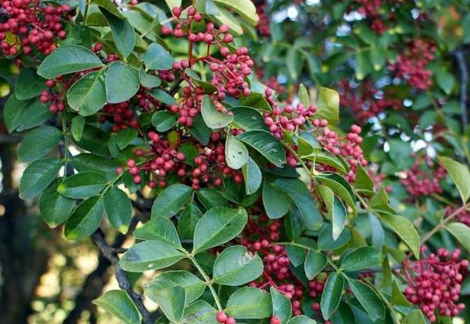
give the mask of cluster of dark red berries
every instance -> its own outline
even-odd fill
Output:
[[[328,151],[335,155],[341,156],[346,160],[349,165],[350,169],[345,178],[350,182],[354,182],[355,180],[358,163],[362,166],[366,166],[367,162],[364,156],[361,146],[363,139],[360,135],[362,129],[356,125],[351,125],[350,132],[343,137],[340,137],[336,132],[332,131],[327,127],[322,127],[321,121],[315,120],[313,122],[316,131],[322,129],[321,133],[317,135],[317,139],[324,147]]]
[[[99,118],[99,122],[104,123],[107,121],[113,124],[112,131],[116,133],[123,129],[130,127],[137,129],[139,128],[137,116],[131,107],[129,101],[113,104],[106,104],[103,109]]]
[[[356,120],[361,123],[365,123],[372,118],[376,118],[387,109],[400,110],[403,108],[403,103],[401,100],[389,97],[389,93],[386,93],[374,87],[373,83],[369,79],[357,87],[353,87],[348,80],[342,80],[339,85],[339,87],[341,106],[352,110],[353,113]]]
[[[211,136],[211,141],[206,147],[195,141],[191,142],[195,149],[200,153],[191,160],[181,151],[178,150],[181,143],[171,143],[168,139],[162,138],[157,132],[151,131],[147,134],[149,141],[149,150],[137,149],[134,153],[137,158],[126,161],[129,172],[134,178],[135,183],[140,184],[142,180],[141,172],[150,174],[148,186],[154,189],[157,185],[162,188],[167,186],[166,178],[172,173],[176,174],[179,178],[188,178],[194,190],[198,190],[202,184],[211,184],[215,186],[221,186],[223,183],[223,178],[232,178],[238,185],[244,181],[242,173],[227,166],[225,155],[225,148],[220,133],[213,133]],[[124,171],[121,166],[116,172],[120,173]]]
[[[64,29],[63,20],[69,20],[73,17],[69,14],[71,7],[65,4],[56,6],[43,4],[41,0],[5,0],[0,2],[0,10],[3,22],[0,22],[0,38],[2,51],[6,55],[13,56],[18,54],[20,50],[27,55],[32,53],[34,47],[38,52],[48,55],[56,48],[56,42],[60,39],[64,39],[67,35]]]
[[[404,52],[399,54],[396,63],[390,67],[391,70],[396,72],[397,77],[404,79],[409,85],[418,90],[427,90],[432,84],[432,72],[426,68],[427,64],[434,59],[434,53],[436,50],[435,44],[430,41],[422,39],[418,39],[408,43],[407,48]]]
[[[65,104],[62,100],[60,94],[55,93],[51,90],[43,90],[40,95],[39,98],[41,102],[45,104],[49,102],[51,102],[49,109],[52,113],[62,112],[65,108]],[[63,80],[59,78],[57,81],[52,80],[48,80],[47,79],[46,84],[49,88],[53,88],[56,84],[56,82],[64,83],[63,82]]]
[[[357,6],[357,11],[370,21],[370,28],[378,34],[381,35],[389,29],[384,22],[384,15],[380,11],[384,3],[395,3],[401,1],[391,0],[354,0],[351,5],[353,8]],[[388,18],[393,18],[393,11],[389,10],[386,10]]]
[[[137,104],[143,111],[148,112],[153,110],[161,105],[161,102],[153,96],[149,90],[143,87],[141,87],[135,96],[137,100]]]
[[[265,98],[272,107],[272,111],[264,114],[264,121],[273,135],[279,139],[283,138],[285,132],[294,132],[308,121],[313,125],[313,131],[321,145],[332,154],[341,156],[348,162],[350,169],[347,175],[347,181],[354,182],[358,163],[363,166],[367,165],[361,146],[363,139],[360,135],[361,131],[360,127],[356,125],[352,126],[350,132],[341,138],[336,132],[329,130],[327,120],[314,118],[317,108],[314,104],[307,107],[300,103],[296,105],[287,105],[281,108],[275,100],[273,90],[268,87],[265,91]],[[292,167],[296,167],[298,161],[288,150],[287,155],[287,164]],[[326,171],[332,170],[331,167],[325,166]],[[297,148],[293,147],[294,151]]]
[[[412,303],[420,307],[431,322],[437,321],[436,312],[445,317],[457,316],[466,306],[462,303],[457,304],[461,290],[461,286],[463,279],[462,272],[467,270],[470,262],[466,260],[459,261],[461,250],[456,250],[451,253],[445,249],[439,248],[436,254],[432,253],[428,257],[418,261],[413,262],[411,267],[405,263],[404,267],[408,282],[408,286],[405,290],[405,297]]]
[[[250,283],[249,286],[264,289],[275,288],[291,301],[293,315],[295,316],[303,314],[302,305],[302,301],[306,298],[314,299],[311,305],[311,309],[316,313],[317,317],[321,317],[319,301],[325,285],[325,280],[315,279],[309,282],[309,286],[307,290],[292,272],[290,268],[291,262],[289,258],[285,247],[275,243],[280,241],[283,224],[280,220],[271,220],[263,213],[259,214],[261,209],[250,212],[253,214],[244,230],[240,244],[246,246],[249,251],[261,255],[264,265],[264,269],[261,278]],[[270,323],[277,322],[276,318],[272,318]],[[327,321],[323,323],[331,323]]]
[[[105,63],[110,63],[116,61],[118,61],[120,58],[121,57],[117,54],[112,53],[108,53],[104,59],[101,60]],[[93,45],[91,49],[94,53],[98,53],[102,51],[103,49],[103,44],[99,42],[98,42],[94,44]]]
[[[47,80],[45,83],[49,89],[41,92],[39,99],[43,104],[50,103],[49,110],[53,113],[64,111],[66,106],[63,97],[66,93],[70,86],[81,76],[85,75],[85,72],[75,74],[71,79],[67,79],[62,76],[60,76],[55,79]]]
[[[267,1],[265,0],[253,0],[253,4],[254,3],[256,7],[256,11],[258,15],[259,19],[258,23],[256,27],[257,31],[263,36],[267,36],[266,37],[271,35],[270,24],[270,19],[267,13]]]
[[[172,35],[177,38],[185,38],[190,42],[189,58],[174,63],[171,70],[158,71],[159,78],[170,83],[175,80],[175,74],[179,73],[182,80],[189,84],[183,88],[184,99],[179,103],[171,106],[169,110],[179,116],[178,121],[181,125],[191,127],[195,118],[201,109],[202,98],[206,93],[201,86],[195,84],[192,78],[186,75],[187,69],[199,62],[205,62],[212,73],[211,82],[215,89],[210,95],[213,100],[224,100],[227,95],[237,98],[241,96],[247,97],[251,94],[246,77],[251,74],[254,63],[249,54],[248,48],[244,47],[232,50],[228,47],[233,41],[229,26],[224,24],[217,28],[212,22],[206,23],[204,31],[192,32],[197,22],[199,29],[204,17],[192,6],[187,9],[187,16],[182,18],[182,8],[178,7],[173,8],[172,12],[176,22],[174,30],[165,25],[161,29],[162,35]],[[207,47],[206,55],[199,57],[195,57],[195,51],[198,46]],[[216,46],[218,50],[213,55],[212,46]],[[222,106],[219,110],[225,110]]]
[[[182,125],[190,127],[193,125],[194,118],[199,114],[201,110],[202,100],[205,93],[203,89],[199,86],[195,86],[192,81],[188,79],[188,83],[189,85],[183,88],[183,97],[182,101],[178,104],[173,105],[169,107],[170,111],[178,115],[178,122]]]
[[[270,131],[275,137],[279,139],[283,138],[283,131],[293,132],[301,126],[317,112],[317,107],[313,105],[306,107],[301,103],[295,106],[293,105],[287,105],[281,108],[275,101],[273,97],[273,91],[268,87],[265,92],[267,100],[273,108],[271,111],[264,114],[264,123],[268,126]],[[327,120],[320,120],[320,124],[327,126]]]
[[[427,156],[416,158],[413,166],[409,169],[404,171],[404,176],[401,180],[402,185],[403,185],[408,193],[415,198],[423,196],[429,196],[435,193],[442,193],[443,191],[439,182],[447,175],[445,169],[440,163],[435,169],[435,163]]]

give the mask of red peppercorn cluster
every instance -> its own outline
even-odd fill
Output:
[[[461,250],[456,250],[451,253],[447,249],[439,248],[436,254],[432,253],[427,258],[413,262],[411,267],[407,264],[404,265],[405,272],[408,282],[408,286],[405,290],[405,297],[412,303],[420,307],[431,322],[436,322],[436,311],[441,315],[446,317],[457,316],[461,310],[466,306],[462,303],[457,304],[461,289],[461,285],[463,278],[461,272],[469,267],[469,261],[465,260],[459,261]]]
[[[212,84],[217,87],[217,95],[220,100],[225,99],[225,93],[237,98],[241,96],[248,97],[250,94],[249,84],[244,79],[251,74],[254,63],[250,56],[248,55],[249,51],[247,47],[243,47],[238,49],[232,54],[227,47],[221,47],[220,52],[224,60],[219,60],[209,56],[209,60],[213,63],[210,64],[210,69],[213,73]]]
[[[324,147],[327,150],[333,154],[341,156],[348,162],[350,169],[346,177],[349,182],[354,182],[358,164],[365,167],[368,163],[364,157],[362,149],[360,146],[363,140],[360,134],[362,130],[358,125],[351,125],[350,132],[343,137],[339,137],[337,133],[331,130],[327,127],[322,127],[322,121],[314,118],[313,124],[317,133],[321,128],[322,130],[318,136],[317,134],[317,139]]]
[[[397,77],[404,79],[409,85],[418,90],[427,90],[432,84],[432,74],[430,70],[426,69],[427,64],[434,59],[434,53],[436,50],[436,46],[431,41],[420,39],[408,43],[406,50],[398,55],[397,62],[389,68],[397,73]]]
[[[403,171],[405,176],[401,180],[402,185],[404,186],[406,190],[412,197],[417,198],[423,196],[428,196],[434,193],[442,193],[442,189],[439,181],[446,176],[445,168],[439,164],[435,169],[435,163],[426,155],[423,162],[423,157],[417,158],[411,168]]]
[[[173,68],[176,70],[188,68],[197,62],[205,62],[209,67],[213,74],[211,83],[217,88],[217,95],[220,100],[224,99],[226,93],[237,98],[241,95],[246,96],[250,95],[248,83],[244,80],[251,72],[254,62],[248,54],[248,47],[237,48],[233,53],[226,45],[233,42],[233,35],[229,34],[230,29],[228,25],[224,24],[217,28],[214,24],[210,22],[206,24],[204,32],[192,32],[193,24],[203,22],[203,16],[193,7],[188,8],[186,18],[181,18],[182,9],[176,6],[172,11],[177,23],[172,31],[168,26],[164,26],[160,29],[163,35],[172,35],[177,38],[181,38],[185,37],[191,45],[189,56],[189,61],[185,60],[174,64]],[[194,58],[194,48],[200,45],[207,46],[207,54],[202,57]],[[218,47],[221,58],[218,58],[211,54],[211,46]]]
[[[183,162],[186,158],[183,152],[178,152],[167,139],[162,140],[158,134],[152,131],[147,134],[151,142],[149,151],[138,149],[134,151],[136,158],[145,158],[145,162],[137,164],[134,159],[130,159],[127,161],[127,165],[135,183],[140,184],[142,180],[140,173],[142,171],[151,173],[150,181],[148,183],[149,187],[155,188],[157,184],[161,187],[166,187],[167,184],[165,178],[169,172],[175,171],[178,175],[181,173],[186,176],[186,166]]]
[[[0,11],[2,15],[2,21],[0,24],[0,33],[1,49],[5,55],[13,56],[18,54],[20,50],[26,55],[30,54],[34,48],[39,52],[48,55],[56,48],[56,42],[60,39],[64,39],[67,35],[62,21],[71,19],[69,12],[72,8],[68,5],[47,5],[40,0],[5,0],[0,2]],[[13,42],[11,37],[7,38],[7,34],[13,35]]]
[[[39,97],[40,101],[45,104],[51,101],[49,108],[52,113],[60,112],[65,109],[65,104],[61,98],[62,92],[57,93],[53,89],[57,83],[67,84],[63,78],[60,77],[55,80],[46,80],[46,86],[51,89],[42,91]]]
[[[378,34],[381,35],[389,29],[385,24],[383,15],[379,11],[384,3],[388,2],[392,3],[398,1],[385,0],[387,1],[379,0],[356,0],[352,2],[352,6],[358,6],[357,11],[361,14],[365,16],[370,22],[370,28]],[[387,10],[389,18],[392,15],[391,10]]]
[[[273,91],[268,87],[265,92],[265,93],[269,103],[273,106],[273,110],[264,114],[264,123],[268,126],[270,131],[275,137],[279,139],[283,138],[283,131],[291,132],[295,131],[300,126],[305,124],[306,120],[312,117],[317,111],[317,107],[313,105],[306,107],[301,103],[295,106],[291,105],[287,105],[281,108],[275,102],[273,96]],[[322,124],[326,122],[326,120],[322,120]]]
[[[203,23],[203,16],[193,7],[187,8],[187,17],[181,18],[182,10],[179,6],[172,9],[176,24],[173,30],[167,26],[162,26],[161,31],[163,35],[172,35],[177,38],[186,38],[190,44],[189,57],[173,64],[172,70],[158,71],[159,77],[163,80],[169,82],[175,81],[175,74],[179,73],[181,80],[187,83],[183,90],[183,100],[176,105],[172,105],[169,110],[179,116],[178,121],[181,125],[192,126],[194,119],[201,110],[202,97],[206,94],[210,94],[213,100],[224,100],[227,95],[237,98],[241,96],[247,97],[251,94],[246,77],[251,74],[254,63],[249,54],[248,48],[244,47],[233,50],[229,49],[228,45],[233,42],[233,36],[229,33],[230,29],[228,25],[224,24],[217,28],[212,22],[206,23],[204,32],[193,32],[193,28],[196,23],[199,25]],[[195,83],[186,73],[188,68],[199,62],[206,63],[212,74],[210,81],[215,88],[209,92],[204,91],[202,87]],[[195,49],[199,46],[207,47],[206,56],[195,57]],[[217,109],[225,110],[219,102]],[[213,55],[212,46],[218,47]]]
[[[359,123],[366,123],[369,119],[377,117],[387,109],[400,110],[403,108],[403,102],[398,99],[388,97],[389,94],[375,88],[370,79],[355,88],[354,88],[348,80],[342,80],[339,85],[340,98],[341,106],[352,110],[355,118]]]
[[[271,286],[275,288],[291,301],[292,309],[294,316],[300,315],[304,313],[302,309],[302,301],[306,298],[314,300],[310,306],[313,311],[317,314],[317,317],[321,317],[319,303],[325,284],[325,280],[315,279],[310,281],[307,290],[292,272],[290,269],[291,262],[284,246],[276,244],[281,238],[282,224],[281,220],[270,220],[263,212],[260,216],[253,215],[249,220],[247,225],[244,230],[240,244],[246,246],[249,251],[261,255],[264,265],[264,269],[261,277],[257,280],[248,284],[252,287],[256,287],[260,289],[269,289]],[[253,210],[253,214],[259,213],[259,211]]]
[[[259,19],[258,23],[256,27],[257,31],[263,36],[267,37],[271,35],[270,24],[270,19],[267,13],[267,1],[265,0],[253,0],[253,4],[254,3],[256,7],[256,11],[258,15]]]
[[[177,114],[179,116],[178,121],[181,125],[184,125],[190,127],[193,125],[194,118],[200,113],[202,104],[202,100],[205,93],[203,89],[199,86],[194,85],[192,81],[188,80],[189,85],[183,88],[183,99],[179,104],[170,106],[169,108],[170,112]]]
[[[194,190],[198,190],[204,183],[210,183],[215,186],[221,186],[223,182],[223,178],[232,178],[238,184],[243,182],[243,177],[242,173],[227,166],[225,155],[224,139],[221,138],[220,133],[213,133],[211,137],[211,142],[206,147],[195,141],[192,144],[199,154],[190,161],[183,152],[179,150],[182,143],[171,143],[168,139],[162,138],[160,134],[151,131],[147,134],[149,141],[149,150],[137,149],[134,153],[136,158],[127,161],[127,166],[131,175],[134,176],[134,182],[140,184],[142,180],[141,172],[150,174],[148,185],[152,188],[158,186],[163,188],[167,186],[166,178],[174,172],[179,178],[190,181]],[[123,168],[119,168],[118,172],[122,172]]]
[[[65,110],[66,105],[63,99],[68,90],[77,80],[92,71],[91,70],[74,74],[70,77],[66,78],[62,76],[58,76],[57,78],[48,80],[44,83],[50,89],[42,91],[39,97],[40,101],[45,104],[50,103],[49,109],[53,113],[61,112]]]
[[[101,116],[99,118],[100,123],[104,123],[107,121],[114,124],[111,130],[116,133],[123,129],[130,127],[138,129],[139,128],[138,121],[137,117],[135,113],[131,108],[129,101],[113,104],[106,104],[103,108]]]
[[[138,102],[137,103],[140,108],[144,111],[148,112],[160,106],[161,102],[151,95],[149,91],[145,88],[141,87],[137,93],[135,97],[136,98]]]
[[[325,119],[319,119],[313,118],[318,109],[313,105],[306,107],[301,103],[296,106],[290,105],[281,108],[275,100],[272,89],[268,88],[265,91],[265,97],[267,101],[272,107],[272,111],[264,114],[264,121],[273,135],[278,138],[283,138],[283,131],[293,132],[308,121],[313,125],[313,132],[320,143],[324,148],[333,154],[342,156],[348,162],[350,169],[347,175],[347,181],[354,182],[358,162],[363,166],[368,165],[364,157],[363,152],[360,146],[363,140],[360,135],[361,129],[357,124],[352,126],[350,132],[343,137],[338,136],[336,132],[332,131],[327,127],[329,122]],[[297,160],[289,150],[287,150],[287,164],[292,167],[297,167]],[[325,170],[331,170],[331,167],[325,166]],[[295,151],[298,148],[294,146]]]

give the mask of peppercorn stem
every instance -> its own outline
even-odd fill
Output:
[[[470,206],[470,202],[466,204],[465,204],[459,208],[447,217],[443,218],[439,224],[430,231],[421,239],[420,244],[421,245],[422,245],[428,240],[436,233],[446,226],[445,225],[455,218],[459,214]]]
[[[210,290],[215,302],[217,307],[219,311],[223,311],[223,308],[220,301],[216,291],[212,284],[212,282],[210,278],[199,264],[193,255],[191,255],[188,251],[184,251],[193,264],[199,272],[205,281]]]

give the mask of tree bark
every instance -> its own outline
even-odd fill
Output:
[[[0,156],[2,164],[2,186],[0,198],[0,204],[4,209],[4,214],[0,218],[0,274],[1,278],[0,297],[0,324],[12,324],[27,323],[28,316],[32,314],[31,303],[35,296],[35,290],[41,276],[47,269],[49,254],[46,245],[35,241],[37,232],[40,227],[40,218],[28,215],[28,207],[19,197],[18,190],[14,187],[12,175],[16,161],[15,142],[0,145]]]

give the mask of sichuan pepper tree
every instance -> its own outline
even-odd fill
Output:
[[[470,175],[467,167],[468,145],[448,105],[467,91],[468,84],[457,93],[455,76],[438,67],[452,50],[463,55],[458,40],[442,41],[433,23],[441,18],[438,4],[395,1],[339,1],[331,2],[219,0],[114,3],[107,0],[78,1],[65,3],[16,0],[1,2],[0,37],[3,63],[17,68],[5,75],[13,90],[4,108],[4,121],[9,132],[22,132],[25,136],[17,151],[20,161],[29,163],[22,176],[19,189],[22,199],[37,199],[43,220],[51,227],[61,226],[66,240],[91,240],[112,264],[120,289],[106,292],[94,302],[125,323],[166,323],[241,323],[258,321],[272,324],[345,323],[448,323],[465,309],[462,296],[469,264],[459,246],[469,250],[468,206]],[[131,274],[151,273],[151,280],[142,287],[133,285]],[[117,235],[133,243],[125,248],[107,243],[107,238]],[[158,312],[151,313],[143,303],[148,298],[159,305]],[[445,8],[459,17],[454,4]]]

